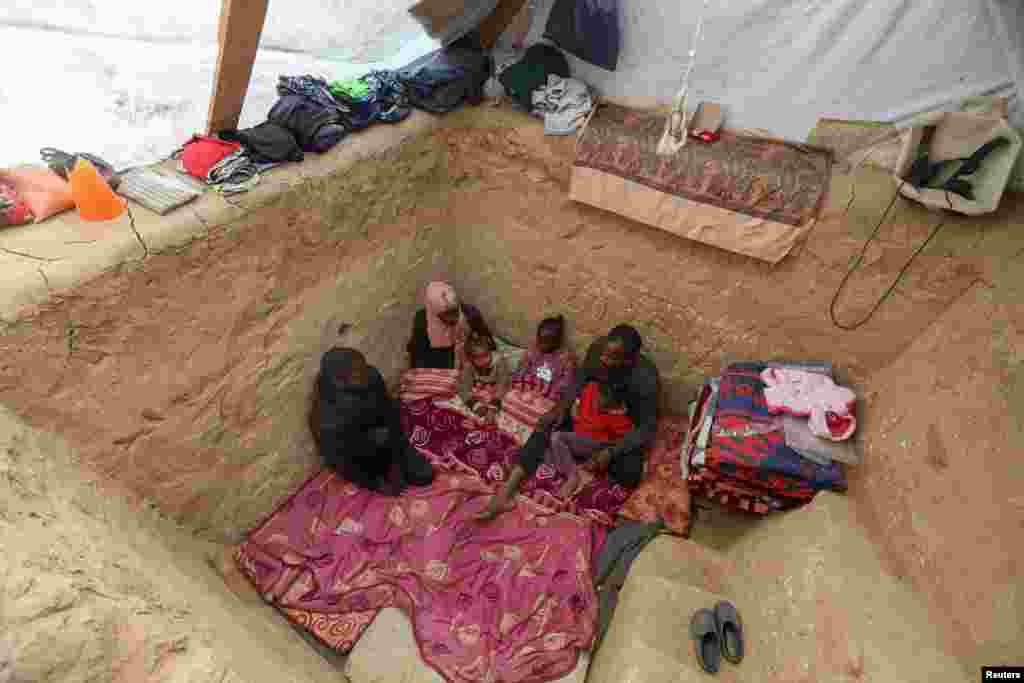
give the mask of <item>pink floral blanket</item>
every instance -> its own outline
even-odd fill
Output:
[[[482,525],[473,519],[493,489],[476,476],[453,471],[450,462],[436,461],[438,475],[431,486],[411,489],[398,498],[388,498],[355,487],[325,470],[310,480],[251,535],[235,554],[239,565],[258,590],[273,599],[289,617],[338,650],[347,651],[381,608],[395,605],[409,614],[422,658],[450,682],[532,683],[557,679],[574,670],[580,650],[591,647],[597,608],[592,583],[592,560],[603,538],[602,528],[578,516],[546,510],[526,500],[494,522]],[[460,427],[453,422],[445,433],[455,437]]]
[[[498,427],[481,425],[478,421],[426,399],[403,403],[402,414],[404,428],[414,446],[451,471],[458,471],[477,476],[496,488],[504,482],[516,462],[519,445],[513,436]],[[541,464],[535,476],[525,479],[520,490],[521,495],[553,511],[565,512],[590,519],[604,526],[613,526],[617,515],[632,491],[609,481],[607,477],[595,477],[584,471],[579,472],[585,485],[569,500],[556,496],[565,480],[551,465]]]

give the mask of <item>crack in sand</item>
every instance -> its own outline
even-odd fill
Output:
[[[57,262],[63,260],[63,257],[54,258],[37,256],[32,254],[11,249],[4,247],[0,247],[0,251],[13,255],[22,257],[42,262],[49,263]]]
[[[204,228],[206,232],[206,237],[209,237],[211,228],[208,222],[198,211],[192,204],[188,207],[195,217]]]
[[[143,248],[144,252],[142,259],[143,261],[150,256],[150,251],[147,244],[145,242],[136,227],[134,217],[129,207],[128,214],[130,226],[142,248]]]

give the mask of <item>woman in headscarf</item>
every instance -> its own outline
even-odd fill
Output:
[[[354,349],[334,347],[322,357],[310,419],[310,427],[325,465],[333,469],[343,478],[361,487],[396,496],[406,485],[427,486],[433,479],[432,467],[425,457],[410,445],[401,427],[399,407],[389,396],[380,371],[368,364],[362,353]]]
[[[424,307],[415,314],[411,338],[407,346],[412,368],[461,369],[464,359],[464,343],[470,333],[485,339],[492,350],[497,348],[491,333],[479,310],[474,306],[460,302],[457,294],[453,287],[446,282],[434,281],[425,288]]]

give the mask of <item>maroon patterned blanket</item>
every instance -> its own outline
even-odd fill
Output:
[[[706,144],[692,140],[670,157],[657,156],[656,151],[666,118],[659,112],[633,110],[605,103],[594,113],[577,145],[575,165],[590,168],[624,178],[665,193],[756,217],[799,227],[818,215],[830,183],[832,154],[828,149],[764,138],[746,137],[725,130],[717,142]]]

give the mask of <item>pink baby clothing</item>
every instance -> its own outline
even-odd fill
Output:
[[[841,441],[851,437],[856,428],[855,410],[856,406],[856,396],[853,391],[838,385],[828,376],[795,369],[769,368],[762,372],[761,379],[767,384],[764,394],[768,409],[773,413],[788,413],[793,415],[809,417],[809,429],[817,436],[834,441]]]

